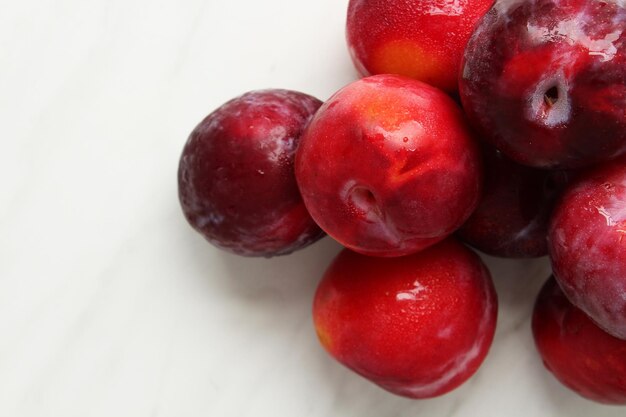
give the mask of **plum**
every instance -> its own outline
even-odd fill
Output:
[[[316,114],[303,135],[296,157],[296,176],[305,203],[312,216],[322,229],[346,247],[363,254],[378,256],[401,256],[415,252],[444,239],[462,225],[474,209],[478,201],[482,179],[480,153],[460,109],[445,93],[422,82],[396,75],[378,75],[361,79],[343,88],[329,99]]]
[[[330,355],[347,367],[392,393],[413,398],[427,398],[442,395],[459,386],[475,373],[483,361],[490,347],[494,334],[497,316],[497,299],[489,272],[478,256],[465,246],[450,238],[418,253],[406,257],[392,258],[369,257],[344,249],[330,265],[318,287],[313,304],[314,323],[320,342]]]
[[[491,7],[493,0],[351,0],[348,7],[347,24],[347,39],[352,59],[358,71],[364,76],[376,74],[390,73],[408,76],[430,84],[452,93],[458,90],[458,72],[464,49],[475,24]]]
[[[483,145],[483,158],[485,169],[485,181],[484,190],[477,208],[457,233],[462,240],[485,253],[496,256],[511,258],[529,258],[548,255],[547,240],[548,224],[552,210],[559,196],[572,174],[565,171],[552,171],[535,169],[518,164],[505,157],[501,152],[491,146]]]
[[[322,237],[323,233],[309,215],[302,201],[294,175],[294,156],[303,130],[321,104],[319,100],[303,93],[274,89],[249,92],[226,103],[206,117],[192,132],[181,155],[178,174],[179,200],[189,224],[214,245],[240,255],[269,257],[289,253],[306,246]]]
[[[516,162],[539,168],[580,168],[613,159],[626,152],[626,9],[623,2],[595,0],[504,0],[498,2],[479,22],[467,45],[462,63],[459,84],[460,97],[470,120],[483,137]]]
[[[582,396],[597,402],[618,405],[626,405],[626,341],[615,338],[602,330],[582,311],[574,306],[565,296],[555,279],[551,278],[546,282],[536,301],[532,321],[532,330],[536,346],[547,369],[562,383]]]
[[[626,340],[626,160],[622,158],[617,161],[588,171],[581,175],[563,195],[554,211],[548,234],[549,251],[554,273],[564,292],[573,304],[584,311],[604,330],[617,337]]]

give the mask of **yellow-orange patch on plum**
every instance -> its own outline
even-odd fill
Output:
[[[427,83],[447,91],[452,91],[457,89],[456,80],[447,76],[446,66],[442,59],[427,51],[414,42],[405,40],[397,40],[382,44],[374,53],[372,61],[373,73],[388,73],[404,75]]]
[[[402,98],[398,95],[391,94],[387,95],[382,95],[373,90],[367,99],[357,105],[363,118],[371,123],[375,126],[388,131],[398,129],[402,123],[411,120],[411,115],[403,104]]]
[[[322,326],[316,323],[315,328],[316,332],[319,340],[321,344],[328,352],[332,352],[332,339],[328,331]]]

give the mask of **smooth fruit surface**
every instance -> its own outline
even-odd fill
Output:
[[[181,156],[178,175],[179,197],[183,211],[189,223],[210,242],[219,247],[241,255],[252,256],[271,256],[289,253],[313,242],[321,237],[322,233],[307,212],[298,190],[293,170],[294,156],[302,131],[321,104],[319,100],[301,93],[284,90],[261,90],[247,93],[228,102],[205,118],[191,133]]]
[[[558,206],[554,212],[549,231],[549,249],[554,273],[559,283],[572,303],[583,310],[601,327],[614,336],[626,339],[626,164],[623,160],[598,168],[587,173],[578,180],[564,193]]]
[[[562,383],[584,397],[601,403],[626,405],[626,341],[613,337],[602,330],[583,312],[570,303],[554,279],[550,279],[543,287],[536,302],[532,322],[532,327],[535,343],[547,369]]]
[[[399,258],[376,258],[360,255],[348,250],[342,251],[327,270],[316,292],[313,309],[315,327],[321,343],[330,354],[344,365],[387,390],[399,395],[415,398],[426,398],[441,395],[455,388],[474,374],[484,359],[491,344],[496,324],[497,300],[488,270],[477,255],[456,241],[449,239],[417,254]]]
[[[489,146],[483,146],[483,158],[485,169],[485,186],[478,207],[457,233],[462,240],[485,253],[496,256],[511,258],[528,258],[548,255],[547,240],[548,224],[552,210],[560,194],[568,181],[568,173],[561,171],[539,170],[520,165],[507,158],[499,151]]]
[[[304,133],[296,158],[296,176],[307,208],[320,227],[345,246],[360,253],[379,256],[400,256],[418,251],[443,239],[461,226],[476,206],[481,186],[481,169],[480,154],[460,110],[448,96],[431,86],[405,77],[390,75],[379,75],[362,79],[347,86],[331,97],[319,110]]]
[[[497,2],[478,24],[466,47],[459,84],[461,100],[468,116],[484,137],[509,157],[519,163],[540,168],[574,168],[586,166],[614,158],[626,151],[626,9],[623,2],[590,0],[510,0]]]
[[[457,79],[460,63],[465,46],[475,24],[491,7],[494,0],[350,0],[347,19],[347,39],[352,59],[362,76],[387,73],[406,75],[450,92],[458,91]]]

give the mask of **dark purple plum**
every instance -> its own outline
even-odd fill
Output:
[[[500,151],[485,145],[483,149],[483,158],[485,169],[485,182],[483,194],[476,210],[458,232],[459,237],[467,243],[487,254],[510,258],[529,258],[548,255],[547,242],[547,234],[550,215],[559,194],[566,184],[569,176],[565,171],[551,171],[535,169],[518,164],[505,157]]]
[[[190,225],[214,245],[240,255],[266,257],[287,254],[304,247],[319,239],[323,234],[307,212],[297,186],[294,173],[294,155],[303,130],[322,103],[310,95],[286,90],[261,90],[247,93],[226,103],[205,118],[192,132],[183,150],[178,173],[179,198],[184,213]]]
[[[579,168],[615,158],[626,152],[626,11],[623,2],[610,0],[500,0],[479,22],[467,45],[460,71],[459,88],[463,105],[469,117],[481,135],[510,158],[522,164],[540,168]]]

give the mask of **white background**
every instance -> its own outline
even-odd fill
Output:
[[[310,305],[316,283],[339,246],[327,239],[295,255],[278,259],[243,259],[213,249],[184,222],[176,196],[177,159],[190,130],[208,113],[228,99],[252,89],[279,87],[300,90],[324,99],[355,77],[343,39],[346,0],[184,0],[56,0],[18,1],[0,0],[0,311],[0,417],[289,416],[484,416],[624,416],[624,408],[600,406],[582,399],[560,386],[543,367],[533,345],[528,322],[536,292],[549,273],[547,261],[489,261],[500,296],[499,325],[494,345],[480,372],[459,390],[436,400],[413,401],[390,395],[333,362],[318,345],[311,323]]]

